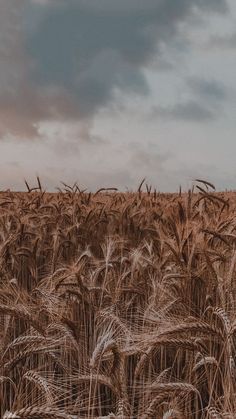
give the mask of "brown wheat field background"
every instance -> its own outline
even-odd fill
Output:
[[[174,419],[236,418],[236,196],[233,192],[217,193],[209,182],[198,180],[188,193],[162,194],[142,183],[136,192],[122,193],[112,189],[98,191],[92,194],[82,190],[76,185],[63,187],[58,193],[44,193],[40,184],[24,193],[0,192],[0,410],[1,418],[59,419],[102,418]]]

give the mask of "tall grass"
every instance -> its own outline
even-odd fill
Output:
[[[234,418],[236,414],[236,313],[236,200],[234,194],[215,193],[211,184],[198,179],[197,188],[186,193],[162,194],[148,188],[142,193],[143,182],[136,193],[121,193],[111,190],[100,190],[93,195],[67,185],[56,194],[44,193],[38,179],[38,189],[28,187],[28,193],[1,192],[0,197],[0,410],[1,418],[72,418],[138,418],[142,419],[167,418],[195,419],[206,418]]]

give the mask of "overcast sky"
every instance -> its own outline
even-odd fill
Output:
[[[17,190],[25,189],[24,178],[34,185],[36,175],[40,175],[43,185],[51,191],[63,181],[70,183],[76,182],[91,190],[101,187],[113,186],[123,190],[136,188],[142,178],[146,177],[148,183],[163,191],[177,191],[179,184],[188,187],[194,178],[200,177],[213,181],[218,189],[236,188],[236,0],[0,0],[0,189],[10,188]]]

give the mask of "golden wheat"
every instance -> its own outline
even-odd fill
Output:
[[[232,418],[236,416],[236,203],[235,193],[217,193],[211,183],[198,179],[194,188],[185,194],[180,188],[179,194],[161,194],[146,184],[146,192],[142,191],[144,180],[136,192],[119,193],[115,188],[100,189],[94,194],[82,191],[76,183],[72,186],[64,184],[57,194],[45,193],[38,177],[36,188],[27,187],[27,193],[0,192],[0,416],[5,419],[16,418],[47,419],[114,418],[141,419],[168,418],[189,419]]]

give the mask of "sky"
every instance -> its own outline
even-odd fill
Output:
[[[82,187],[92,191],[102,187],[116,187],[121,190],[135,190],[144,176],[147,183],[161,191],[177,191],[180,184],[185,188],[189,187],[194,179],[199,177],[213,182],[218,190],[236,189],[236,75],[236,0],[0,0],[0,189],[25,190],[24,179],[33,187],[38,174],[45,189],[52,191],[63,181],[69,184],[76,182]]]

